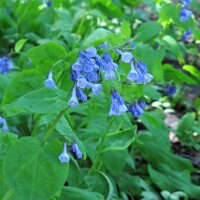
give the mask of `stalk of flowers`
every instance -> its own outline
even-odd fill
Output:
[[[190,4],[190,0],[181,0],[181,3],[182,7],[180,11],[180,18],[181,22],[185,22],[189,20],[189,18],[192,14],[192,11],[187,8]]]
[[[0,73],[2,74],[6,74],[13,68],[13,64],[11,60],[6,56],[2,57],[0,59]]]

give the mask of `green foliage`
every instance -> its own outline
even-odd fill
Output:
[[[1,0],[0,5],[0,121],[0,199],[5,200],[107,200],[124,200],[131,199],[154,200],[176,200],[199,199],[200,191],[198,176],[198,170],[199,164],[197,155],[200,148],[200,93],[199,89],[200,75],[199,67],[200,65],[198,45],[200,41],[198,18],[200,10],[197,2],[192,0],[187,9],[194,11],[185,23],[180,20],[181,2],[169,0],[85,0],[81,1],[55,0],[48,1],[34,0],[25,1],[19,0]],[[75,95],[80,103],[76,106],[69,107],[69,99],[75,94],[73,88],[80,89],[72,67],[75,62],[80,62],[81,67],[90,67],[91,63],[87,63],[84,57],[80,59],[80,50],[84,51],[89,47],[95,47],[99,56],[90,58],[93,68],[98,64],[93,72],[97,74],[99,80],[90,82],[88,76],[88,71],[81,72],[81,77],[86,77],[90,84],[81,89],[87,97],[87,102],[80,100],[77,90]],[[121,95],[128,110],[118,116],[109,116],[109,111],[113,103],[111,93],[115,90]],[[129,75],[133,63],[138,77],[139,69],[144,79],[145,73],[137,65],[139,61],[146,64],[147,72],[153,76],[152,81],[145,83],[130,80]],[[105,52],[109,53],[114,62],[119,65],[119,69],[115,71],[116,79],[106,80],[105,75],[113,64],[109,60],[105,69],[100,59]],[[62,153],[64,142],[67,146],[66,153],[70,159],[68,163],[61,163],[59,157]],[[126,53],[133,55],[133,59],[127,62],[123,62],[123,57],[116,49]],[[102,90],[100,95],[95,95],[91,88],[96,84],[102,84]],[[47,79],[54,82],[57,87],[51,88],[46,87],[44,83]],[[170,86],[176,86],[176,95],[171,94],[165,89]],[[82,154],[79,160],[76,154],[77,150],[72,149],[75,143]],[[183,35],[188,29],[193,33],[184,40]],[[109,45],[105,48],[97,48],[105,42]],[[142,100],[148,105],[142,109]],[[130,112],[134,105],[136,112]],[[116,110],[121,106],[118,101]],[[139,105],[142,111],[135,108]],[[6,68],[9,62],[10,68]],[[5,58],[7,65],[3,62]]]

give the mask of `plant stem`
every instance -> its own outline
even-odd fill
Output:
[[[47,132],[46,133],[46,134],[43,139],[42,141],[42,145],[46,142],[51,135],[55,127],[59,121],[65,113],[68,108],[67,108],[63,110],[57,115],[57,116],[53,123],[52,124],[49,128]]]
[[[94,162],[91,168],[88,173],[89,176],[94,170],[95,172],[95,168],[96,169],[100,168],[98,167],[101,156],[101,148],[103,147],[106,137],[106,135],[115,119],[116,118],[111,118],[111,119],[108,125],[102,138],[101,139],[101,140],[97,148],[97,149]]]
[[[39,122],[41,117],[41,114],[38,114],[36,117],[36,122],[31,135],[32,136],[34,137],[37,133],[38,129]]]
[[[12,191],[11,189],[7,191],[4,196],[2,200],[10,200],[10,198],[13,194],[13,189]]]

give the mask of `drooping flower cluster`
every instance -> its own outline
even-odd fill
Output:
[[[183,42],[187,41],[189,37],[194,33],[191,32],[193,31],[189,29],[187,30],[183,33],[181,40],[182,38],[182,41],[185,41]]]
[[[70,158],[67,152],[67,145],[68,144],[64,143],[63,151],[60,155],[59,157],[59,161],[62,163],[69,163],[70,159]],[[71,150],[75,155],[77,159],[81,159],[82,158],[82,154],[78,147],[78,146],[74,141],[71,147]]]
[[[0,59],[0,73],[3,74],[7,74],[13,67],[12,61],[7,57],[5,56],[1,58]]]
[[[114,89],[111,93],[111,98],[112,102],[109,114],[109,116],[115,115],[119,115],[124,112],[127,112],[128,110],[125,104],[124,98],[120,96],[120,94],[115,90]]]
[[[7,124],[5,118],[1,117],[0,118],[0,125],[2,125],[2,131],[4,132],[8,132],[8,129]]]
[[[166,90],[167,96],[170,96],[176,93],[176,87],[177,86],[173,85],[168,84],[166,87]]]
[[[187,8],[190,4],[190,0],[181,0],[181,3],[182,7],[180,11],[180,18],[181,22],[185,22],[189,20],[189,18],[192,14],[192,11]]]
[[[144,108],[145,108],[147,104],[146,103],[144,100],[140,100],[137,102],[135,102],[128,107],[128,111],[135,117],[137,118],[138,117],[144,112]]]

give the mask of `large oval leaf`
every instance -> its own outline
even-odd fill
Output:
[[[3,174],[10,187],[14,192],[17,198],[21,200],[48,200],[56,194],[62,187],[67,179],[69,168],[69,164],[61,164],[58,159],[59,155],[62,151],[62,146],[59,141],[55,140],[43,146],[41,146],[39,141],[32,137],[25,137],[20,139],[11,146],[7,152],[4,159],[3,168]]]

